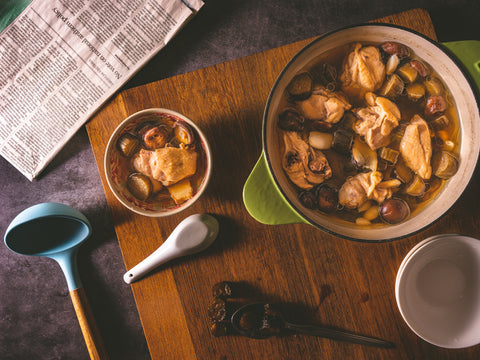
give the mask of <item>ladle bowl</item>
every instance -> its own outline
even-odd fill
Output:
[[[4,240],[7,247],[14,252],[24,255],[48,257],[55,260],[60,266],[65,276],[71,298],[91,359],[107,359],[108,357],[79,276],[77,264],[77,255],[79,247],[90,236],[92,229],[88,219],[80,212],[73,208],[63,204],[55,203],[41,203],[28,208],[17,215],[6,230]]]

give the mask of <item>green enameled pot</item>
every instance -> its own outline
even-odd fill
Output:
[[[263,138],[263,152],[244,186],[243,197],[244,203],[251,216],[261,223],[273,225],[295,223],[307,223],[332,234],[348,239],[374,242],[389,241],[412,235],[431,225],[449,210],[465,190],[473,174],[478,159],[480,144],[480,122],[478,89],[480,85],[480,41],[465,41],[445,43],[438,43],[414,31],[401,27],[388,24],[365,24],[345,28],[331,32],[316,39],[296,54],[281,72],[270,93],[264,113],[262,134]],[[286,87],[295,74],[314,58],[334,48],[357,41],[372,43],[382,43],[386,41],[400,42],[408,46],[421,58],[431,65],[440,76],[452,94],[458,110],[461,130],[460,162],[458,172],[445,185],[437,196],[423,209],[402,223],[394,225],[381,225],[373,227],[361,227],[342,221],[333,219],[317,211],[307,209],[300,204],[296,191],[287,178],[282,168],[278,141],[275,131],[277,110]]]

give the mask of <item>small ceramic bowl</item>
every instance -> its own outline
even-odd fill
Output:
[[[395,290],[398,307],[402,316],[408,325],[419,337],[432,344],[445,348],[463,348],[475,345],[480,343],[480,240],[465,236],[453,234],[445,234],[429,238],[416,245],[407,255],[400,266],[397,274]]]
[[[160,217],[172,215],[184,210],[189,207],[198,200],[206,188],[209,181],[212,169],[212,162],[211,151],[207,139],[201,130],[192,120],[181,114],[171,110],[160,108],[150,108],[133,114],[120,123],[111,136],[107,145],[104,161],[105,173],[108,185],[115,196],[125,207],[138,214],[153,217]],[[121,154],[117,146],[118,139],[126,133],[134,133],[138,129],[140,124],[151,121],[157,121],[160,119],[165,119],[169,121],[183,123],[189,125],[193,130],[196,141],[196,149],[199,154],[197,161],[197,170],[196,174],[192,176],[191,184],[193,188],[193,197],[180,204],[176,204],[172,201],[168,201],[168,194],[165,190],[165,197],[167,201],[157,201],[161,197],[151,198],[143,201],[136,198],[132,195],[127,186],[127,180],[129,175],[132,171],[131,159],[127,158]]]

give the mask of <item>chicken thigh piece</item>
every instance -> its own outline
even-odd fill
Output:
[[[345,111],[350,109],[351,105],[343,95],[339,93],[331,91],[323,87],[320,86],[315,88],[312,94],[308,99],[298,102],[297,104],[300,111],[305,118],[312,120],[317,120],[332,124],[337,123],[343,116]]]
[[[343,91],[349,96],[360,98],[367,92],[370,92],[378,90],[382,84],[385,78],[385,66],[382,61],[380,52],[378,48],[374,46],[363,46],[359,43],[356,43],[352,52],[349,53],[345,59],[343,65],[343,70],[340,76]]]
[[[314,185],[321,183],[332,176],[332,170],[325,155],[321,151],[312,149],[301,137],[297,132],[284,132],[283,136],[284,144],[284,149],[282,165],[286,173],[292,182],[299,187],[306,190],[312,189]]]
[[[353,110],[358,119],[354,127],[355,132],[364,137],[365,141],[373,151],[387,145],[390,143],[390,134],[398,125],[401,118],[401,114],[399,108],[393,102],[386,98],[377,96],[372,93],[366,93],[367,102],[371,105],[366,108],[359,108]]]
[[[132,160],[134,168],[139,172],[161,182],[165,187],[176,183],[183,179],[193,175],[196,171],[197,161],[197,153],[192,150],[182,148],[170,147],[166,147],[151,151],[142,149],[136,154]]]
[[[400,153],[407,166],[424,180],[430,179],[432,173],[431,160],[432,154],[431,135],[427,123],[418,115],[414,115],[408,126],[406,127],[405,132],[400,143]]]
[[[368,200],[372,199],[381,204],[386,199],[392,197],[392,189],[390,188],[378,186],[382,181],[383,177],[381,172],[375,171],[369,171],[371,172],[358,174],[348,179],[342,186],[339,191],[339,203],[349,209],[356,209]]]

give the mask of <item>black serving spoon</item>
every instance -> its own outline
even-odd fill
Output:
[[[269,304],[263,303],[253,303],[242,306],[232,316],[231,321],[233,328],[240,334],[250,338],[259,339],[264,339],[273,336],[282,334],[284,330],[289,330],[298,333],[354,343],[385,348],[391,348],[395,346],[393,343],[379,339],[356,334],[323,326],[309,325],[303,325],[287,322],[281,313]]]

